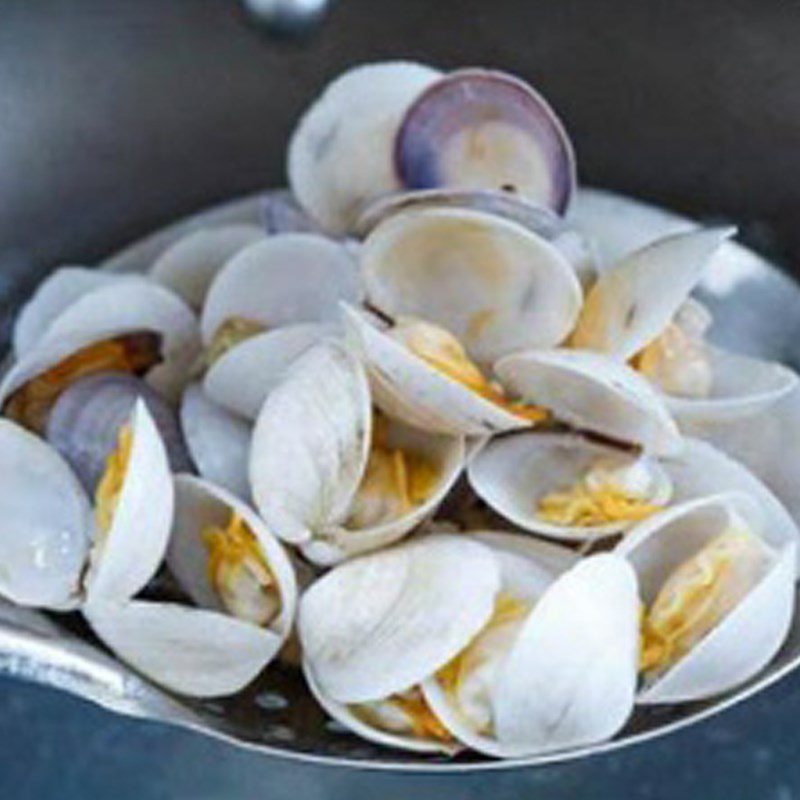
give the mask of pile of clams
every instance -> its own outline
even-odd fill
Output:
[[[392,62],[357,67],[333,81],[302,116],[288,144],[289,189],[265,193],[261,224],[200,225],[162,247],[156,259],[130,275],[67,265],[40,284],[15,322],[12,361],[0,384],[0,594],[18,605],[83,615],[101,643],[132,668],[178,696],[221,697],[241,691],[276,660],[294,664],[323,710],[358,736],[393,748],[451,755],[467,750],[503,759],[533,756],[608,740],[621,730],[639,704],[686,703],[721,695],[751,680],[773,659],[787,635],[794,610],[798,530],[789,513],[756,474],[704,438],[706,428],[758,421],[799,383],[789,368],[724,351],[711,343],[712,315],[694,294],[736,232],[730,227],[689,227],[607,260],[569,212],[576,193],[575,155],[564,127],[547,102],[524,81],[501,72],[471,68],[445,73],[414,63]]]

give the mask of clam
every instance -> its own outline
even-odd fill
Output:
[[[51,408],[65,389],[81,378],[103,372],[124,372],[136,375],[148,375],[163,361],[162,335],[154,331],[121,329],[99,333],[93,332],[67,336],[56,341],[42,343],[36,346],[9,369],[0,383],[0,405],[4,415],[37,432],[44,432]]]
[[[146,373],[148,382],[171,400],[180,392],[190,367],[197,357],[199,346],[197,324],[194,315],[181,299],[165,288],[145,280],[121,279],[103,285],[80,296],[53,319],[35,345],[21,357],[6,375],[0,387],[0,400],[5,403],[26,384],[38,378],[37,385],[28,389],[28,394],[51,392],[73,378],[101,370],[117,370]],[[143,346],[142,333],[158,343]],[[132,340],[138,342],[130,353]],[[125,352],[119,353],[120,345]]]
[[[739,686],[757,674],[775,655],[789,631],[794,605],[794,580],[797,544],[796,531],[781,543],[770,544],[764,536],[772,524],[772,511],[754,497],[740,492],[709,496],[681,504],[638,525],[619,544],[616,551],[628,559],[636,571],[644,604],[640,666],[643,678],[637,702],[646,704],[681,702],[708,698]]]
[[[471,210],[493,214],[519,224],[545,239],[561,252],[572,266],[583,287],[589,285],[594,278],[597,267],[593,243],[579,231],[553,212],[525,201],[513,195],[483,190],[463,190],[446,188],[414,190],[382,197],[367,207],[359,219],[355,233],[365,237],[380,224],[392,216],[406,210],[425,208],[447,208]]]
[[[508,356],[497,363],[495,369],[504,386],[522,399],[548,408],[556,418],[578,429],[596,433],[620,442],[637,445],[650,454],[658,456],[676,454],[683,446],[680,433],[663,400],[647,380],[623,363],[594,352],[562,348],[553,350],[531,351]]]
[[[119,429],[117,447],[108,458],[106,469],[96,489],[93,521],[90,500],[70,467],[52,447],[8,420],[0,420],[0,464],[3,474],[0,502],[5,508],[7,524],[1,538],[4,567],[0,591],[17,603],[63,610],[96,600],[121,601],[139,592],[152,576],[151,562],[160,562],[167,544],[172,508],[172,486],[166,454],[154,423],[143,401],[138,399],[126,423]]]
[[[303,208],[329,232],[339,234],[348,232],[365,206],[377,197],[401,188],[392,159],[396,134],[406,110],[422,91],[437,79],[440,73],[431,68],[411,62],[395,61],[360,66],[343,73],[327,87],[301,118],[291,137],[288,155],[288,173],[291,190]]]
[[[544,99],[530,86],[518,78],[499,71],[471,68],[451,72],[426,88],[405,114],[397,138],[395,149],[396,169],[406,189],[424,189],[440,187],[492,190],[520,196],[533,203],[561,214],[565,212],[576,186],[575,159],[570,141],[559,119]]]
[[[552,432],[524,433],[492,440],[477,455],[467,468],[472,489],[493,509],[521,529],[560,539],[580,541],[624,533],[640,522],[670,507],[694,499],[723,492],[742,491],[756,496],[772,513],[772,523],[766,535],[769,541],[783,541],[794,536],[794,525],[787,512],[768,488],[746,468],[707,443],[696,439],[685,439],[681,453],[659,460],[651,456],[572,433]]]
[[[687,306],[691,292],[700,281],[711,258],[735,230],[724,228],[681,232],[662,238],[626,256],[602,274],[590,292],[571,340],[573,346],[606,353],[620,359],[627,360],[665,394],[669,407],[682,424],[735,419],[764,411],[799,384],[796,374],[782,365],[725,352],[708,344],[704,337],[710,321],[706,319],[698,329],[696,304]]]
[[[264,231],[256,225],[240,223],[202,228],[189,232],[166,248],[153,263],[149,272],[152,279],[170,289],[183,299],[190,307],[198,311],[202,308],[208,288],[223,265],[239,251],[264,237]]]
[[[180,410],[180,422],[187,447],[200,475],[242,499],[249,498],[250,492],[247,469],[251,431],[250,424],[208,398],[199,384],[190,384],[183,394]]]
[[[346,306],[343,310],[347,330],[367,368],[375,403],[388,415],[421,429],[442,434],[480,436],[527,427],[546,418],[546,413],[540,408],[515,402],[508,397],[501,386],[485,375],[469,357],[456,337],[443,328],[419,319],[409,318],[386,320]]]
[[[455,738],[478,752],[501,757],[523,757],[595,743],[611,738],[624,725],[633,709],[636,680],[638,597],[634,572],[620,557],[608,554],[588,557],[558,576],[542,569],[535,560],[499,551],[502,579],[493,614],[477,636],[446,665],[435,671],[422,683],[423,694],[432,712]]]
[[[298,546],[306,557],[317,564],[330,564],[398,540],[431,515],[461,473],[466,455],[463,438],[428,434],[373,413],[365,372],[356,357],[345,346],[330,340],[314,347],[298,360],[283,382],[270,393],[258,416],[252,437],[249,474],[255,504],[271,530],[284,540]]]
[[[484,533],[474,537],[435,534],[351,561],[318,580],[303,596],[298,619],[306,675],[313,693],[332,717],[366,739],[410,750],[453,752],[464,745],[491,755],[522,756],[601,740],[614,734],[632,711],[636,677],[638,603],[633,569],[622,559],[612,555],[594,556],[574,566],[574,556],[544,544],[545,561],[539,561],[539,542],[509,535]],[[370,604],[362,607],[356,599],[369,595]]]
[[[91,375],[74,382],[63,391],[54,404],[48,417],[45,435],[73,468],[87,491],[93,491],[105,468],[106,460],[116,444],[118,430],[129,417],[136,400],[140,398],[145,402],[166,448],[172,471],[189,471],[192,466],[174,409],[154,390],[141,379],[122,372],[110,372]]]
[[[40,340],[53,320],[71,304],[93,290],[121,280],[141,280],[140,276],[134,275],[121,276],[104,271],[78,266],[64,266],[55,270],[43,281],[39,284],[31,297],[22,307],[14,324],[13,335],[13,349],[17,359],[31,349]]]
[[[297,618],[304,659],[304,670],[311,690],[335,719],[372,741],[412,750],[454,752],[458,744],[428,709],[418,686],[471,641],[491,617],[500,583],[500,566],[489,547],[460,536],[434,535],[373,553],[340,565],[312,585],[302,597]]]
[[[587,540],[623,532],[639,521],[661,510],[673,496],[673,484],[667,468],[651,456],[620,449],[576,434],[554,432],[550,433],[522,433],[493,440],[473,459],[468,468],[470,486],[493,509],[522,529],[565,540]]]
[[[459,339],[471,357],[484,366],[507,354],[521,349],[554,347],[564,341],[577,321],[583,294],[573,267],[559,250],[532,230],[502,216],[466,208],[422,206],[408,209],[386,219],[373,230],[362,245],[361,266],[367,302],[388,317],[415,316],[444,327]]]
[[[254,420],[271,390],[282,381],[291,365],[312,346],[324,338],[335,334],[336,328],[332,324],[312,323],[299,323],[256,334],[224,352],[208,367],[203,380],[203,388],[208,397],[220,405],[243,418]]]
[[[161,492],[135,498],[138,517],[124,514],[125,494],[119,501],[110,536],[116,532],[112,570],[106,566],[111,557],[111,544],[99,567],[105,570],[102,592],[98,587],[101,571],[90,585],[82,611],[97,635],[119,658],[155,682],[175,692],[191,696],[219,696],[234,693],[253,680],[275,656],[288,636],[296,599],[294,577],[288,558],[254,513],[226,491],[189,475],[176,478],[174,486],[169,475],[159,474]],[[169,541],[169,566],[197,607],[136,599],[135,594],[157,573]],[[147,547],[141,534],[146,530],[152,539],[150,523],[156,514],[159,518],[159,549]],[[117,466],[110,460],[109,475],[112,480]],[[129,471],[140,470],[133,462],[133,452]]]
[[[201,319],[201,334],[206,347],[237,323],[249,334],[299,323],[331,321],[337,317],[339,301],[357,302],[360,296],[357,271],[350,252],[341,244],[313,234],[293,233],[271,236],[246,248],[233,257],[218,274],[208,293]]]

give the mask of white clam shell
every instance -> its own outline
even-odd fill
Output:
[[[490,618],[501,579],[497,559],[488,547],[460,536],[434,535],[364,556],[339,566],[317,581],[301,598],[298,620],[299,632],[308,669],[325,694],[340,702],[366,702],[381,699],[420,683],[462,649]]]
[[[344,233],[353,228],[360,213],[369,202],[384,194],[400,188],[393,161],[395,136],[406,110],[423,90],[439,77],[439,71],[411,62],[394,61],[360,66],[345,72],[330,84],[299,121],[289,143],[288,170],[291,189],[304,208],[332,233]]]
[[[774,561],[760,581],[706,636],[675,664],[640,692],[638,702],[645,704],[679,702],[708,698],[734,688],[757,674],[774,656],[788,633],[794,606],[794,580],[797,544],[795,531],[775,553]],[[637,573],[643,602],[649,606],[665,581],[674,570],[728,526],[731,512],[743,520],[755,535],[763,537],[772,522],[772,509],[751,496],[739,493],[727,493],[701,498],[670,509],[638,525],[617,545],[616,552],[629,559]]]
[[[603,273],[589,292],[573,336],[574,347],[605,353],[627,361],[664,331],[700,280],[710,259],[724,241],[736,232],[733,228],[712,229],[675,234],[658,240],[628,255]]]
[[[558,418],[578,428],[599,433],[614,439],[639,445],[652,455],[669,455],[680,451],[682,443],[678,428],[661,398],[647,381],[627,366],[603,355],[586,351],[557,349],[548,351],[530,351],[506,357],[496,364],[496,371],[504,385],[523,399],[549,408]]]
[[[167,247],[152,264],[149,274],[154,281],[169,288],[183,299],[193,309],[198,310],[202,307],[208,288],[223,265],[238,251],[264,237],[264,230],[253,224],[228,224],[191,231]]]
[[[362,273],[368,302],[389,316],[414,316],[440,325],[456,336],[475,360],[484,365],[519,349],[557,346],[569,335],[578,317],[583,297],[581,286],[570,263],[552,244],[522,225],[499,216],[465,208],[422,208],[403,211],[377,226],[366,239],[361,250]]]
[[[86,294],[96,289],[122,279],[121,277],[104,271],[78,266],[65,266],[57,269],[38,285],[34,293],[21,310],[14,324],[13,337],[14,353],[18,358],[33,347],[38,342],[54,319],[71,304]],[[124,276],[130,280],[140,280],[140,276]]]
[[[726,351],[709,345],[707,349],[710,360],[712,375],[711,395],[707,398],[683,398],[673,395],[664,395],[668,407],[680,425],[690,430],[695,426],[720,423],[728,423],[762,414],[794,390],[800,383],[797,373],[782,364],[762,360]]]
[[[33,352],[62,341],[66,337],[80,338],[87,342],[101,341],[111,336],[110,332],[142,330],[153,331],[161,335],[163,363],[156,366],[147,375],[147,382],[169,397],[174,398],[182,387],[189,369],[198,354],[200,344],[195,316],[180,298],[165,288],[148,281],[127,279],[110,283],[84,295],[70,305],[52,321]]]
[[[309,542],[313,530],[345,517],[364,472],[370,443],[371,423],[369,388],[361,365],[348,350],[332,341],[315,347],[300,359],[282,384],[271,393],[260,412],[253,434],[249,472],[255,504],[270,529],[283,540],[294,543]]]
[[[536,512],[540,500],[551,492],[568,488],[577,483],[598,460],[611,458],[621,466],[637,464],[650,475],[652,486],[647,498],[650,503],[663,504],[669,501],[673,491],[672,482],[667,470],[652,457],[629,454],[588,440],[578,435],[557,433],[521,433],[491,441],[471,462],[468,468],[469,481],[473,489],[489,506],[518,527],[555,538],[578,541],[619,533],[631,527],[632,523],[619,522],[584,527],[559,525],[540,518]]]
[[[632,711],[635,688],[638,650],[638,595],[635,575],[628,565],[616,556],[604,554],[586,559],[559,578],[540,600],[522,630],[497,679],[493,695],[496,735],[504,750],[518,755],[556,750],[609,739],[622,727]]]
[[[231,513],[235,512],[242,518],[256,538],[265,560],[276,581],[281,603],[280,613],[267,629],[278,636],[269,638],[275,643],[275,654],[289,635],[295,615],[298,591],[293,567],[283,547],[251,508],[232,494],[208,481],[182,474],[174,477],[175,493],[175,512],[167,557],[167,563],[172,573],[198,607],[223,612],[224,608],[208,577],[208,552],[202,540],[202,532],[210,526],[223,527],[228,523]]]
[[[76,476],[57,452],[42,440],[10,421],[0,418],[0,563],[0,594],[21,605],[57,609],[69,609],[78,605],[81,598],[81,575],[88,552],[93,523],[90,502]]]
[[[372,425],[372,413],[366,377],[360,363],[341,345],[332,342],[319,345],[299,360],[284,382],[269,395],[256,422],[251,448],[250,475],[256,505],[270,527],[284,540],[300,545],[306,557],[318,564],[329,564],[387,544],[404,536],[435,509],[461,473],[466,457],[464,440],[456,437],[434,436],[394,423],[388,427],[389,445],[424,455],[437,467],[438,480],[428,499],[399,517],[364,528],[347,527],[348,512],[367,465]]]
[[[157,683],[171,690],[188,696],[209,697],[230,695],[240,690],[257,676],[275,653],[277,635],[246,622],[212,611],[167,603],[133,601],[125,603],[98,602],[83,611],[95,632],[118,657]]]
[[[488,530],[484,531],[471,531],[469,536],[490,547],[496,552],[507,552],[521,556],[534,562],[553,577],[558,576],[568,570],[580,561],[582,557],[576,550],[539,538],[503,531]]]
[[[122,486],[109,529],[105,535],[99,552],[93,549],[91,567],[86,578],[86,604],[90,605],[95,602],[121,602],[132,598],[151,580],[163,558],[167,547],[174,505],[174,496],[171,474],[166,451],[154,422],[143,400],[138,399],[130,417],[132,444]]]
[[[209,399],[198,384],[191,384],[183,393],[180,410],[180,421],[187,447],[198,472],[205,478],[225,488],[238,497],[246,499],[250,496],[248,473],[248,462],[251,433],[250,424]]]
[[[304,663],[303,668],[306,684],[314,697],[323,709],[331,718],[362,738],[380,745],[418,753],[443,753],[452,756],[462,748],[456,743],[451,744],[414,735],[406,735],[387,731],[370,724],[354,713],[347,704],[333,700],[322,691],[308,665]]]
[[[479,752],[502,757],[519,757],[597,742],[610,738],[622,727],[633,709],[638,645],[638,599],[635,575],[629,565],[617,556],[605,554],[584,559],[553,582],[544,580],[536,587],[537,601],[495,673],[489,691],[494,729],[493,735],[479,734],[469,726],[435,678],[423,683],[426,698],[439,719],[461,740]]]
[[[439,371],[383,332],[362,313],[351,307],[344,307],[344,315],[346,327],[368,369],[375,403],[390,416],[426,431],[444,434],[482,436],[493,433],[528,427],[530,423],[478,394]]]
[[[317,235],[305,233],[289,233],[268,237],[245,248],[228,261],[209,288],[201,319],[202,340],[207,344],[220,326],[229,318],[238,317],[260,323],[270,328],[304,322],[334,321],[338,315],[338,301],[358,302],[360,295],[356,265],[348,249],[342,244]]]
[[[249,420],[254,420],[271,390],[284,379],[289,368],[301,355],[324,337],[333,335],[336,330],[335,326],[312,323],[300,323],[264,332],[247,339],[228,350],[209,367],[204,378],[203,387],[208,397],[229,410]]]

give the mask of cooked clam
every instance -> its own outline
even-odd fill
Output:
[[[463,537],[435,535],[365,556],[338,566],[310,587],[303,596],[299,608],[298,625],[304,656],[304,668],[311,688],[335,719],[374,741],[413,750],[452,752],[458,745],[431,713],[419,690],[419,684],[466,646],[491,617],[500,583],[499,563],[488,547]]]
[[[555,350],[529,351],[509,356],[499,361],[494,367],[502,383],[518,397],[549,409],[556,418],[579,430],[590,431],[623,443],[637,445],[652,455],[670,455],[681,451],[682,440],[678,429],[663,400],[647,381],[628,366],[599,353],[564,348]]]
[[[531,347],[552,347],[566,340],[578,318],[583,294],[573,267],[555,246],[528,228],[499,215],[458,207],[413,207],[387,218],[370,233],[361,249],[361,267],[368,304],[389,317],[414,316],[442,326],[458,338],[472,358],[484,366],[511,352]]]
[[[140,591],[153,575],[148,565],[151,560],[160,561],[166,547],[172,510],[172,487],[165,449],[143,400],[137,401],[128,419],[119,429],[117,446],[110,456],[94,494],[94,521],[89,498],[73,472],[52,447],[5,419],[0,427],[3,444],[0,461],[5,476],[0,499],[7,509],[9,522],[1,538],[6,566],[0,590],[16,602],[58,609],[72,608],[94,600],[122,601]]]
[[[117,275],[101,270],[78,266],[65,266],[57,269],[39,284],[32,296],[21,309],[14,325],[13,336],[14,355],[19,359],[40,340],[52,322],[71,304],[95,289],[123,280],[142,280],[140,275]]]
[[[236,498],[206,482],[188,476],[175,479],[175,513],[158,497],[147,498],[155,513],[169,513],[164,549],[169,539],[169,563],[175,575],[198,607],[136,599],[132,586],[114,596],[90,590],[83,612],[95,632],[119,657],[157,683],[181,694],[204,697],[232,694],[251,682],[276,655],[289,634],[296,598],[294,576],[288,558],[257,516]],[[134,557],[137,572],[148,581],[158,568],[165,553],[136,549],[136,525],[129,523],[120,529],[120,541],[128,544],[117,564],[131,570]],[[168,477],[165,482],[172,496],[172,482]]]
[[[726,228],[688,231],[664,237],[627,255],[603,273],[589,293],[571,340],[572,346],[606,353],[628,361],[665,394],[669,406],[680,423],[714,422],[748,416],[764,410],[791,391],[798,383],[798,377],[784,366],[725,352],[708,344],[704,337],[710,321],[705,319],[697,326],[697,305],[686,306],[691,292],[703,277],[708,263],[735,230]]]
[[[332,341],[321,343],[301,357],[284,380],[268,397],[256,421],[251,447],[250,478],[255,503],[268,525],[280,538],[298,545],[309,560],[327,565],[400,539],[432,513],[461,473],[467,453],[462,437],[429,435],[394,421],[374,416],[366,376],[360,362],[342,345]]]
[[[358,302],[360,295],[357,272],[352,256],[342,244],[313,234],[295,233],[271,236],[244,249],[231,259],[219,273],[210,287],[201,316],[201,332],[204,343],[217,357],[238,343],[261,332],[301,323],[331,322],[337,318],[339,301]]]
[[[616,551],[629,559],[637,573],[645,609],[642,621],[640,666],[644,684],[637,700],[642,703],[680,702],[706,698],[734,688],[752,677],[771,660],[787,635],[794,606],[794,582],[797,541],[796,529],[781,542],[772,544],[764,537],[773,520],[773,510],[750,495],[731,493],[704,497],[675,507],[638,525],[619,544]]]
[[[271,390],[282,381],[291,365],[305,352],[319,341],[336,333],[336,327],[330,324],[314,323],[299,323],[255,334],[228,349],[210,364],[203,379],[203,388],[208,397],[220,405],[245,419],[254,420]]]
[[[343,311],[347,330],[367,368],[375,402],[386,414],[423,430],[444,434],[482,436],[527,427],[547,419],[547,412],[537,406],[516,401],[508,395],[500,384],[488,377],[470,358],[456,337],[440,326],[416,318],[404,318],[386,321],[346,306]]]

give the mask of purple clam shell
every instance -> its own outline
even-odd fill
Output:
[[[433,84],[415,102],[407,112],[397,134],[395,145],[395,167],[400,181],[406,189],[429,189],[453,185],[459,176],[449,176],[441,155],[452,137],[466,130],[494,122],[515,127],[526,134],[530,146],[538,149],[542,160],[547,166],[547,185],[539,197],[525,196],[528,201],[562,214],[566,211],[576,186],[576,171],[573,147],[561,122],[547,102],[531,87],[522,80],[501,72],[481,69],[466,69],[453,72]],[[496,191],[512,191],[507,176],[496,185],[461,187]]]
[[[106,372],[92,375],[75,382],[61,394],[52,409],[47,424],[45,437],[71,465],[87,491],[92,493],[105,468],[106,460],[116,445],[119,428],[128,420],[137,398],[143,398],[165,445],[173,472],[194,471],[174,409],[158,393],[142,380],[126,373]]]

